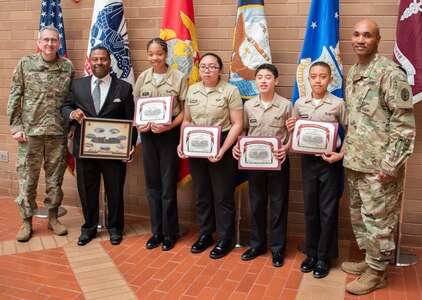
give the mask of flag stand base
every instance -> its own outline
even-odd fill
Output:
[[[404,267],[413,266],[417,264],[419,260],[418,256],[413,253],[409,252],[406,252],[398,251],[397,256],[396,254],[395,261],[391,264],[400,267]]]
[[[48,209],[44,207],[40,208],[38,208],[37,213],[36,212],[35,217],[42,218],[48,218]],[[57,217],[60,217],[66,214],[67,212],[67,210],[65,208],[61,207],[59,207]]]

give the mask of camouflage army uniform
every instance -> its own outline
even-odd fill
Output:
[[[348,170],[348,179],[350,187],[350,210],[352,226],[360,249],[366,250],[366,262],[373,270],[384,271],[392,258],[395,249],[394,234],[400,211],[404,177],[404,163],[413,150],[415,131],[415,123],[412,102],[412,94],[405,73],[391,60],[377,54],[363,72],[359,72],[359,64],[354,65],[348,73],[346,89],[346,103],[348,114],[348,131],[344,165]],[[381,183],[376,179],[380,171],[395,177],[389,183]]]
[[[13,74],[7,110],[12,134],[23,130],[28,141],[18,143],[18,150],[17,169],[19,181],[20,193],[16,200],[20,208],[20,214],[23,219],[30,217],[36,213],[37,206],[35,201],[40,170],[43,159],[46,181],[46,190],[47,196],[44,201],[46,208],[54,208],[60,206],[63,195],[61,187],[64,173],[66,169],[68,125],[60,114],[60,108],[68,92],[71,81],[74,75],[73,66],[68,59],[60,57],[53,63],[45,62],[40,53],[22,58],[19,62]]]

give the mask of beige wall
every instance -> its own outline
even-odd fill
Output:
[[[0,162],[0,195],[14,196],[18,193],[17,178],[15,170],[16,154],[16,143],[11,139],[6,113],[6,107],[11,75],[16,62],[24,55],[34,53],[41,1],[29,0],[0,0],[0,80],[0,150],[9,151],[9,163]],[[269,28],[273,62],[279,69],[281,76],[278,91],[284,97],[291,98],[292,89],[296,65],[301,49],[310,4],[310,0],[265,0],[266,15]],[[355,60],[350,43],[351,29],[359,19],[369,16],[380,24],[382,39],[379,52],[391,58],[394,41],[398,0],[375,0],[371,1],[351,0],[340,0],[340,47],[346,73]],[[195,17],[199,49],[201,53],[212,51],[221,55],[228,71],[237,2],[236,0],[195,0]],[[148,40],[159,35],[164,0],[124,0],[125,14],[128,25],[132,60],[136,76],[147,67],[145,47]],[[420,185],[421,179],[422,150],[421,131],[422,109],[419,103],[415,108],[418,132],[415,152],[408,162],[404,211],[403,244],[422,246],[422,190]],[[79,5],[70,0],[62,0],[63,12],[66,32],[68,55],[75,65],[78,76],[82,76],[83,63],[86,52],[94,0],[80,0]],[[126,213],[148,216],[142,165],[138,156],[129,168],[125,191],[126,195]],[[303,234],[304,226],[303,209],[300,176],[300,164],[297,156],[292,155],[291,186],[289,216],[289,232],[293,234]],[[197,224],[194,209],[194,200],[191,183],[179,190],[179,208],[181,223]],[[340,214],[340,239],[353,239],[350,225],[347,196],[341,203]],[[64,185],[65,198],[64,203],[70,205],[78,205],[78,200],[75,179],[67,173]],[[242,192],[242,228],[249,229],[249,216],[247,192]],[[39,200],[43,197],[44,186],[41,182],[39,189]]]

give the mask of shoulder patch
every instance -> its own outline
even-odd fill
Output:
[[[410,93],[408,89],[404,88],[402,88],[401,93],[401,97],[403,101],[408,101],[410,97]]]

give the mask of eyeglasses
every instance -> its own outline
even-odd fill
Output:
[[[41,41],[42,39],[43,43],[47,44],[51,42],[52,44],[56,44],[60,41],[58,39],[54,38],[42,38]]]
[[[212,65],[199,65],[199,70],[203,71],[207,70],[211,72],[212,72],[219,69],[219,67]]]

